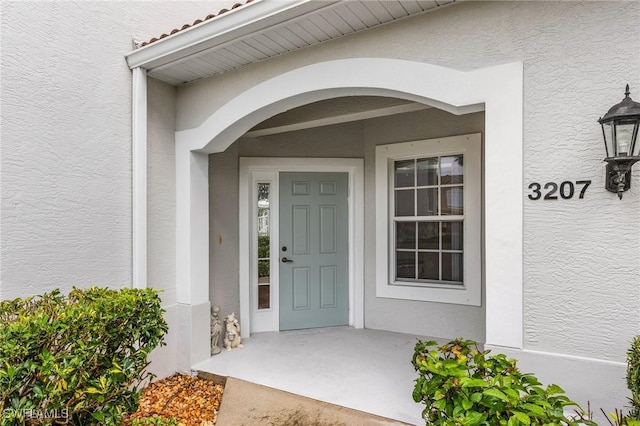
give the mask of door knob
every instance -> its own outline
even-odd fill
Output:
[[[290,259],[289,259],[285,257],[284,257],[280,260],[284,263],[291,263],[294,261]]]

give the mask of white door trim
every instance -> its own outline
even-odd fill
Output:
[[[272,292],[272,300],[273,308],[261,318],[261,328],[252,323],[252,318],[258,313],[251,305],[252,296],[251,287],[252,282],[253,247],[252,243],[256,234],[253,214],[254,182],[265,180],[271,180],[274,190],[278,189],[278,176],[280,172],[344,172],[349,174],[348,220],[349,294],[349,324],[356,328],[364,328],[364,159],[328,158],[272,158],[241,157],[239,167],[239,248],[240,318],[243,337],[248,337],[252,331],[278,331],[279,322],[278,299],[277,294],[278,268],[272,263],[272,285],[276,285]],[[272,237],[276,240],[272,247],[279,247],[278,219],[277,214],[278,199],[277,195],[272,201],[274,206],[271,211]]]

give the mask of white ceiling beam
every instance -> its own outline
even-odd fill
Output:
[[[247,132],[244,136],[254,138],[295,131],[343,123],[375,118],[404,113],[422,110],[430,108],[428,105],[417,103],[410,103],[408,104],[398,105],[359,112],[346,114],[318,119],[295,123],[293,124],[255,130]]]

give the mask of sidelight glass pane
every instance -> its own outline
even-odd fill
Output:
[[[268,183],[258,183],[258,200],[259,208],[268,208],[269,206],[269,202],[270,184]]]
[[[259,285],[258,288],[258,309],[269,309],[270,307],[270,285]]]
[[[438,214],[438,188],[429,188],[425,189],[417,189],[417,216],[432,216]]]
[[[463,186],[458,186],[454,187],[441,187],[441,215],[463,215]]]
[[[270,214],[270,206],[269,202],[270,188],[270,183],[258,183],[258,198],[257,202],[258,212],[258,236],[269,236]],[[264,257],[263,255],[258,257]]]
[[[423,186],[438,185],[438,158],[427,158],[423,159],[417,159],[417,186]]]
[[[407,190],[395,190],[395,216],[414,216],[415,212],[414,203],[414,194],[415,190],[411,189]]]
[[[415,249],[416,231],[416,222],[396,222],[396,248],[401,249]]]
[[[463,282],[463,253],[442,253],[442,280],[446,281]]]
[[[267,260],[259,260],[258,263],[258,282],[259,284],[264,283],[269,283],[270,281],[270,260],[266,259]]]
[[[439,250],[439,222],[418,222],[418,249],[426,249]]]
[[[441,185],[454,184],[459,184],[463,183],[463,155],[457,155],[455,156],[441,157]]]
[[[268,259],[270,256],[270,239],[269,235],[259,235],[258,238],[258,259],[264,259],[264,258]]]
[[[418,278],[428,280],[439,280],[439,252],[419,252],[418,255]]]
[[[270,183],[257,183],[257,262],[258,276],[257,289],[258,309],[269,309],[271,297],[270,292],[270,194]]]
[[[403,278],[408,279],[416,279],[415,266],[415,252],[412,251],[408,252],[400,251],[396,251],[396,278],[401,279]]]
[[[412,158],[412,160],[399,161],[395,162],[395,188],[410,187],[415,186],[415,162]]]
[[[463,250],[463,222],[442,222],[442,250]]]

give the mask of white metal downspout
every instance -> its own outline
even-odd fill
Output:
[[[147,288],[147,282],[147,72],[145,68],[138,67],[133,69],[132,84],[132,288]]]

